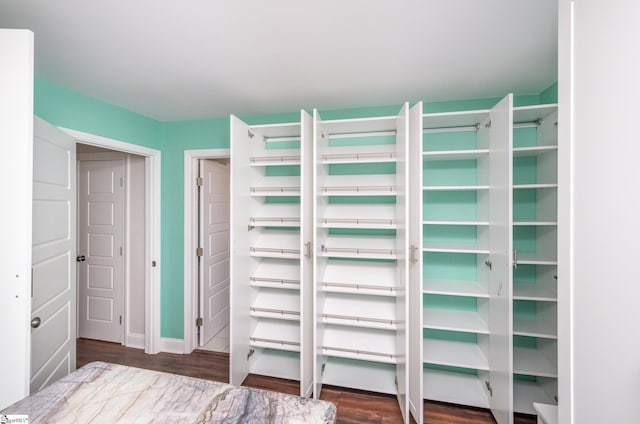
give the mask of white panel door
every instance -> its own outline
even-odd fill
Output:
[[[73,138],[42,120],[36,117],[34,121],[33,215],[32,286],[31,376],[30,389],[32,393],[66,375],[75,369],[76,351],[76,269],[75,259],[76,237],[76,201],[75,142]]]
[[[200,330],[200,345],[204,346],[221,330],[229,324],[229,233],[230,229],[229,166],[212,160],[200,160],[200,177],[204,180],[200,190],[200,245],[203,249],[203,255],[200,261],[200,290],[199,294],[201,315],[204,324]]]
[[[123,339],[122,323],[123,305],[124,254],[123,249],[124,209],[124,159],[117,160],[83,160],[79,162],[78,200],[79,204],[78,271],[78,333],[79,337],[122,343]]]
[[[249,207],[247,207],[249,188],[250,165],[249,160],[249,144],[251,140],[249,126],[234,116],[231,116],[230,135],[231,175],[231,243],[230,308],[231,315],[230,326],[230,384],[241,385],[249,372],[250,330],[249,326],[251,321],[249,292],[250,264],[250,253],[249,234],[247,227],[249,220]]]
[[[422,366],[423,361],[422,342],[423,338],[422,321],[423,306],[422,283],[423,277],[422,256],[420,252],[421,241],[422,213],[422,139],[423,135],[422,120],[422,101],[410,108],[409,115],[409,199],[410,203],[409,208],[409,285],[408,290],[409,326],[409,350],[408,354],[409,368],[409,408],[414,420],[419,424],[423,423],[423,409]]]
[[[490,145],[489,162],[489,176],[490,190],[489,194],[490,224],[489,230],[491,271],[489,273],[489,329],[490,333],[489,344],[490,391],[489,396],[491,409],[499,424],[513,423],[513,383],[512,379],[513,359],[512,325],[512,224],[512,96],[511,93],[495,106],[490,113],[489,141]]]
[[[409,353],[408,335],[409,318],[408,299],[409,263],[407,255],[409,249],[408,240],[408,227],[409,223],[408,206],[409,187],[408,160],[408,139],[409,135],[408,116],[408,104],[405,104],[397,118],[396,141],[396,218],[397,222],[396,237],[397,264],[396,273],[396,285],[402,288],[396,298],[396,319],[402,323],[396,332],[396,344],[395,351],[399,358],[396,368],[397,397],[403,417],[405,423],[409,423],[409,391],[408,370],[409,364],[407,360]]]
[[[313,203],[308,201],[301,201],[301,242],[300,251],[305,253],[301,258],[300,301],[301,318],[300,333],[301,347],[300,357],[301,373],[301,396],[310,397],[313,391],[313,358],[315,354],[313,345],[314,323],[313,315],[314,311],[313,250]],[[305,111],[301,111],[301,141],[300,146],[301,168],[301,199],[309,199],[313,194],[313,169],[311,165],[313,158],[312,142],[313,138],[313,118]]]

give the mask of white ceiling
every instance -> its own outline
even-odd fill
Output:
[[[176,120],[285,112],[314,107],[322,109],[399,104],[405,101],[438,101],[501,96],[511,91],[517,94],[537,94],[557,79],[557,0],[183,0],[177,1],[161,0],[0,0],[0,28],[28,28],[35,32],[35,76],[160,120]]]

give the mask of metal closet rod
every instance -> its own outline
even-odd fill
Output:
[[[423,128],[423,133],[425,134],[429,133],[452,132],[456,132],[475,131],[479,130],[481,126],[480,123],[474,125],[462,126],[441,127],[429,128]]]
[[[393,286],[384,286],[368,284],[354,283],[327,282],[321,282],[320,284],[325,287],[337,287],[354,289],[358,290],[362,289],[365,290],[376,290],[393,292],[399,289],[399,287]]]
[[[329,139],[336,138],[355,138],[365,136],[370,136],[368,137],[377,136],[381,136],[396,135],[398,131],[394,130],[389,130],[387,131],[369,131],[357,132],[335,133],[329,133],[328,136]],[[326,133],[322,132],[323,139]]]
[[[265,143],[274,142],[297,141],[301,141],[301,136],[299,135],[293,135],[295,136],[290,136],[272,137],[262,136],[263,140]]]
[[[259,156],[251,157],[250,160],[252,163],[261,162],[275,162],[294,161],[298,161],[300,160],[300,156],[290,155],[286,156]]]

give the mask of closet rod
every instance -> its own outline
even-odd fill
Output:
[[[251,223],[267,222],[286,223],[298,223],[300,222],[300,218],[273,217],[265,217],[259,218],[251,217],[250,220]]]
[[[358,355],[367,355],[383,357],[387,357],[391,359],[398,357],[398,355],[394,354],[376,352],[363,350],[344,348],[325,346],[321,347],[325,351],[331,350],[339,352],[352,353]]]
[[[288,161],[298,161],[300,160],[300,156],[263,156],[261,157],[251,157],[250,159],[251,163],[263,162],[267,162],[276,163]]]
[[[321,314],[322,318],[347,320],[361,322],[359,321],[368,322],[385,324],[394,325],[400,321],[389,319],[371,318],[355,316],[351,316],[334,314]]]
[[[365,290],[377,290],[384,291],[393,292],[399,289],[399,287],[393,286],[384,286],[367,284],[355,283],[350,283],[328,282],[321,282],[320,284],[325,287],[337,287],[354,289],[358,290],[362,289]]]
[[[513,128],[531,128],[540,126],[544,122],[544,118],[539,118],[535,120],[527,122],[517,122],[513,124]]]
[[[250,337],[250,341],[255,342],[271,343],[275,344],[284,345],[296,346],[300,346],[300,342],[295,342],[280,340],[271,339],[254,337]]]
[[[250,187],[250,191],[253,192],[297,192],[301,189],[298,187]]]
[[[266,282],[270,283],[289,284],[300,284],[299,280],[291,280],[274,278],[258,277],[250,277],[250,281],[253,282]]]
[[[430,128],[423,128],[423,134],[433,133],[448,132],[457,132],[472,131],[476,131],[480,129],[480,124],[478,124],[467,126],[440,127]]]
[[[275,142],[296,141],[300,141],[301,137],[298,135],[294,135],[296,136],[291,136],[271,137],[263,136],[263,141],[267,143],[271,142]]]
[[[359,192],[376,191],[386,191],[391,192],[395,191],[396,187],[394,186],[323,186],[322,189],[323,192],[330,192],[334,191],[338,192],[351,191]]]
[[[354,138],[366,136],[370,137],[377,136],[381,136],[396,135],[396,130],[390,130],[388,131],[379,131],[361,132],[339,133],[330,133],[328,136],[329,139],[336,138],[342,139],[343,138]]]
[[[251,312],[261,312],[277,314],[282,315],[292,315],[299,316],[300,312],[293,311],[289,311],[278,309],[267,308],[255,307],[251,307],[249,308]]]

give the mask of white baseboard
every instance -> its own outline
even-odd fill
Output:
[[[159,351],[162,352],[181,354],[184,354],[184,340],[180,339],[169,338],[165,338],[161,337],[160,340],[160,347]]]
[[[145,348],[145,334],[131,333],[126,336],[125,346],[132,348],[143,349]]]

